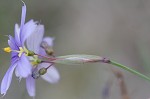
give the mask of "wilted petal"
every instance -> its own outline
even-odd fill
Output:
[[[35,52],[35,53],[39,53],[40,45],[42,41],[44,33],[44,26],[42,25],[37,25],[37,26],[32,34],[28,37],[26,42],[27,46],[28,49]]]
[[[12,65],[11,65],[7,71],[1,83],[1,94],[5,95],[10,85],[12,79],[13,73],[14,70],[17,65],[16,63]]]
[[[21,77],[25,78],[29,75],[31,74],[31,70],[32,68],[30,63],[26,56],[23,54],[22,54],[18,62],[16,63],[18,64],[16,69],[17,69],[20,76]]]
[[[41,76],[43,79],[50,83],[54,83],[58,82],[58,81],[60,78],[60,76],[57,70],[54,66],[51,66],[47,71],[47,73]],[[39,66],[44,67],[46,68],[48,65],[47,63],[43,63]]]
[[[54,38],[52,37],[45,37],[43,40],[45,43],[46,41],[49,46],[53,46],[53,44]]]
[[[21,32],[21,42],[23,46],[25,41],[35,30],[37,25],[36,22],[35,22],[32,20],[31,20],[27,22],[24,26]]]
[[[33,97],[35,96],[35,79],[34,79],[30,76],[29,75],[26,79],[26,87],[29,95]]]

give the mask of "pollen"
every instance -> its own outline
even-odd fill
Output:
[[[4,51],[9,53],[10,52],[12,51],[10,47],[7,47],[3,49]]]

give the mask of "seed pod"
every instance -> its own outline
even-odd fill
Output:
[[[41,68],[39,71],[40,76],[41,75],[43,75],[47,72],[47,68]]]

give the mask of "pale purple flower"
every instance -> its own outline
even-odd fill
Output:
[[[53,46],[53,42],[54,38],[48,37],[47,37],[43,39],[44,31],[44,26],[42,25],[38,25],[35,30],[33,34],[32,32],[32,35],[28,37],[26,44],[28,49],[36,53],[41,55],[46,56],[46,52],[45,51],[41,46],[41,44],[43,41],[47,43],[48,45],[48,46],[52,47]],[[54,83],[58,82],[58,81],[60,78],[59,74],[56,68],[52,65],[51,67],[47,69],[47,71],[44,75],[40,75],[41,77],[42,78],[48,82],[50,83]],[[35,77],[34,79],[33,75],[29,75],[27,79],[26,80],[26,87],[29,95],[33,97],[35,96]],[[38,72],[41,68],[45,68],[49,66],[50,65],[52,64],[50,63],[40,63],[35,66],[31,66],[33,67],[32,69],[33,71],[31,72]],[[31,57],[29,58],[32,63],[33,58],[34,57]],[[39,59],[41,58],[39,57],[38,57]]]
[[[22,11],[21,20],[20,29],[18,25],[19,24],[15,24],[15,35],[14,39],[13,37],[9,35],[8,37],[9,37],[8,43],[10,47],[8,47],[8,48],[11,53],[11,65],[7,71],[3,79],[2,78],[1,87],[1,94],[5,95],[10,85],[12,78],[13,72],[15,69],[16,73],[16,76],[20,78],[25,78],[29,76],[30,74],[31,76],[32,70],[31,72],[32,68],[32,67],[30,63],[30,62],[26,56],[27,56],[28,50],[26,49],[24,44],[27,38],[32,34],[35,29],[37,25],[33,20],[31,20],[26,23],[25,24],[26,11],[26,7],[25,3],[22,7]]]

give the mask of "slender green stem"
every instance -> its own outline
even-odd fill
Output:
[[[121,68],[128,71],[129,72],[130,72],[146,80],[150,81],[150,78],[147,76],[137,71],[126,66],[121,64],[114,61],[110,61],[110,65],[111,63],[113,65]]]

